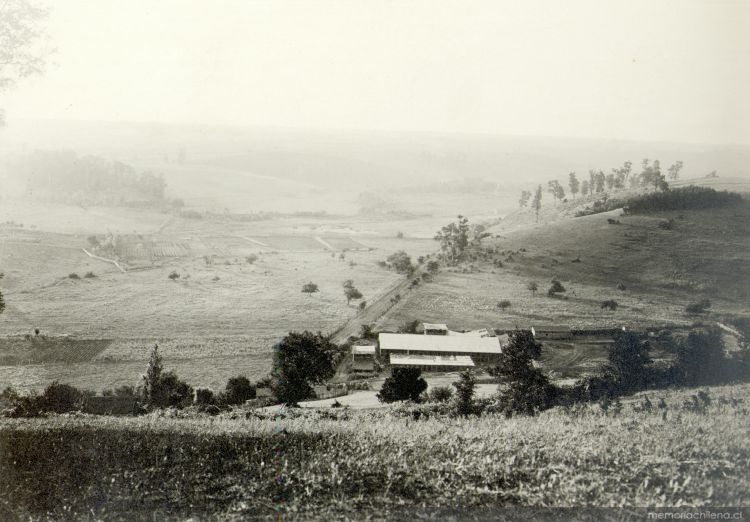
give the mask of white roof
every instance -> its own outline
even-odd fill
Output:
[[[448,330],[448,328],[447,324],[431,323],[423,323],[423,328],[426,330]]]
[[[406,334],[380,333],[379,338],[381,350],[410,351],[424,351],[454,353],[478,353],[501,354],[501,337],[449,336]]]
[[[390,365],[397,365],[424,366],[450,366],[475,367],[474,363],[470,356],[439,356],[417,355],[404,355],[390,354]]]
[[[351,354],[362,355],[373,355],[376,353],[376,349],[374,345],[356,345],[351,347]]]

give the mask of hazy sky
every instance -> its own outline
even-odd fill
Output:
[[[27,117],[265,125],[297,127],[443,131],[599,137],[723,143],[750,143],[750,2],[743,0],[511,1],[373,0],[307,1],[263,0],[67,0],[55,2],[49,22],[57,63],[42,77],[23,82],[0,101],[9,119]]]

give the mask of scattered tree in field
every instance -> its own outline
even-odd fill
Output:
[[[410,274],[414,272],[415,268],[409,255],[405,251],[401,250],[390,255],[385,261],[395,270],[399,273],[406,274]]]
[[[301,400],[311,397],[313,393],[312,385],[321,383],[330,378],[334,375],[333,356],[337,348],[330,340],[319,333],[315,334],[307,331],[301,333],[291,332],[275,346],[272,374],[273,381],[272,388],[274,393],[279,402],[286,404],[293,405]]]
[[[548,182],[548,191],[552,196],[556,205],[557,200],[562,200],[565,196],[564,188],[562,186],[557,180],[553,180]]]
[[[566,292],[566,290],[559,280],[552,279],[551,286],[548,291],[548,296],[553,297],[557,294],[560,293]]]
[[[459,215],[458,220],[447,225],[441,228],[433,239],[439,241],[441,249],[446,260],[449,264],[454,265],[463,257],[465,251],[469,244],[469,234],[470,228],[468,218]]]
[[[363,300],[363,301],[360,302],[358,306],[360,311],[364,311],[365,310],[367,306],[367,302]]]
[[[569,172],[569,184],[570,192],[574,199],[579,192],[580,187],[580,183],[576,176],[576,172]]]
[[[511,302],[509,300],[505,299],[498,302],[497,305],[498,308],[504,311],[511,306]]]
[[[617,301],[613,300],[606,300],[601,303],[600,308],[603,309],[608,309],[612,311],[614,311],[618,308],[618,304]]]
[[[420,396],[427,388],[427,383],[421,376],[421,370],[417,368],[394,368],[390,377],[386,378],[380,390],[377,395],[378,401],[386,403],[408,400],[415,402],[419,402]]]
[[[683,162],[678,160],[668,168],[668,175],[671,180],[678,180],[683,166]]]
[[[463,371],[459,375],[459,381],[451,383],[456,389],[456,395],[455,410],[456,414],[464,416],[472,414],[475,411],[474,398],[476,383],[476,378],[472,370],[468,369]]]
[[[605,367],[605,372],[613,377],[618,386],[623,392],[634,391],[643,387],[647,379],[648,367],[652,362],[648,354],[649,342],[642,342],[637,334],[630,332],[620,332],[615,338],[615,342],[611,345],[608,356],[608,361]]]
[[[702,300],[688,304],[685,308],[685,311],[689,314],[701,314],[706,312],[711,306],[711,302],[707,299],[702,299]]]
[[[254,264],[258,259],[258,256],[254,254],[251,254],[245,257],[246,263],[250,264]]]
[[[221,397],[222,402],[228,405],[238,405],[243,404],[248,400],[254,399],[256,396],[256,387],[252,385],[247,377],[241,376],[237,376],[229,379],[226,384],[225,389]]]
[[[446,386],[435,386],[431,387],[428,393],[428,401],[431,402],[444,403],[450,401],[453,397],[453,391],[450,387]]]
[[[582,195],[582,196],[586,196],[589,192],[589,180],[584,180],[581,182],[580,191]]]
[[[491,370],[492,374],[500,377],[504,382],[499,385],[500,399],[507,416],[517,413],[532,415],[553,405],[555,398],[555,389],[544,374],[538,369],[533,366],[533,361],[539,359],[542,349],[542,344],[538,343],[530,331],[516,331],[511,334],[508,344],[500,355],[497,366]]]
[[[347,280],[343,283],[344,293],[347,300],[347,305],[350,305],[351,300],[355,299],[361,299],[363,296],[361,292],[355,287],[352,280]]]
[[[309,283],[304,284],[302,288],[302,293],[306,293],[309,295],[320,291],[318,285],[312,282],[307,282]]]
[[[519,202],[519,208],[523,208],[527,206],[532,194],[531,195],[531,191],[523,190],[520,197]]]
[[[527,284],[527,290],[528,290],[532,293],[533,297],[538,290],[538,285],[536,282],[532,281]]]
[[[439,271],[439,265],[438,261],[434,260],[431,260],[427,262],[426,268],[429,273],[434,275],[435,274]]]
[[[180,278],[180,274],[173,270],[168,276],[168,278],[174,281]]]
[[[537,223],[539,220],[539,212],[541,208],[542,192],[542,188],[540,184],[536,189],[532,203],[532,208],[534,209]]]

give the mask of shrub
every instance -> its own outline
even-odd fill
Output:
[[[624,291],[626,290],[626,286],[624,283],[620,282],[617,285],[616,289],[620,291]]]
[[[450,387],[446,386],[437,386],[430,388],[428,394],[428,401],[431,402],[444,403],[450,401],[453,396],[453,391]]]
[[[511,302],[509,300],[505,299],[498,302],[497,305],[498,308],[504,311],[505,310],[511,306]]]
[[[80,279],[79,275],[76,273],[70,273],[68,276],[69,279],[77,280]]]
[[[180,274],[173,270],[168,276],[168,278],[174,281],[180,278]]]
[[[237,376],[229,379],[226,385],[221,401],[228,405],[238,405],[243,404],[248,400],[256,398],[257,391],[255,386],[253,386],[247,378],[243,376]]]
[[[386,378],[377,397],[380,402],[388,403],[406,400],[411,400],[415,402],[419,402],[421,393],[428,387],[426,382],[421,376],[421,370],[417,368],[394,368],[390,377]]]
[[[431,260],[427,262],[426,268],[429,273],[434,275],[435,274],[439,271],[439,262],[435,260]]]
[[[408,333],[413,334],[417,333],[421,321],[414,319],[416,320],[404,322],[398,329],[398,333]]]
[[[246,263],[251,264],[255,263],[258,259],[258,256],[254,254],[251,254],[245,257]]]
[[[96,275],[91,271],[87,271],[84,277],[87,278],[96,278]]]
[[[62,384],[57,381],[55,381],[46,387],[42,395],[39,397],[41,409],[44,411],[56,413],[63,413],[73,411],[78,411],[82,409],[86,394],[73,386],[66,384]]]
[[[548,296],[553,297],[558,293],[566,292],[566,290],[559,280],[554,280],[554,278],[551,282],[551,286],[548,291]]]
[[[313,293],[319,292],[319,288],[318,285],[312,282],[307,282],[309,283],[304,284],[302,288],[302,293],[312,294]]]
[[[674,227],[674,220],[671,219],[667,220],[660,221],[657,226],[661,229],[668,230],[672,230]]]
[[[360,302],[358,306],[360,311],[364,311],[365,310],[367,306],[367,302],[363,300],[363,301]]]
[[[706,299],[702,299],[702,300],[689,304],[685,307],[685,311],[690,314],[701,314],[706,312],[711,306],[710,300]]]
[[[195,391],[194,401],[194,405],[204,408],[210,405],[214,405],[216,402],[216,397],[214,393],[211,389],[207,388],[196,388]]]
[[[612,311],[614,311],[618,308],[618,304],[617,301],[613,300],[606,300],[601,303],[600,308],[603,309],[608,309]]]
[[[389,265],[395,270],[399,273],[406,274],[412,274],[415,268],[412,263],[411,259],[405,251],[401,250],[394,253],[389,256],[386,260]]]

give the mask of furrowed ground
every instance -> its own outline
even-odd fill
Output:
[[[701,400],[697,389],[654,391],[626,398],[620,412],[602,410],[597,404],[550,410],[536,417],[506,418],[494,415],[465,418],[436,417],[407,406],[373,412],[340,410],[290,411],[279,414],[237,411],[210,418],[193,413],[161,413],[139,418],[106,418],[63,416],[24,420],[0,419],[0,517],[5,518],[64,518],[87,519],[163,518],[241,519],[249,516],[282,514],[287,518],[362,518],[392,514],[408,506],[418,506],[418,511],[441,506],[681,506],[747,506],[750,487],[750,428],[747,399],[750,385],[707,388]]]

